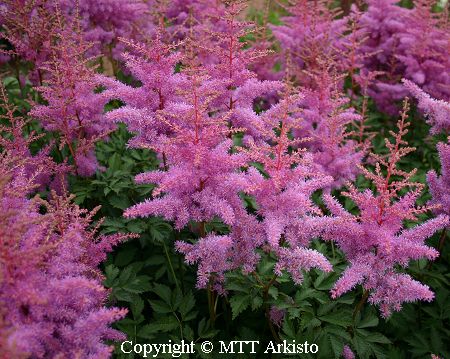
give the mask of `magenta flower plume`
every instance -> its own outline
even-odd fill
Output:
[[[109,56],[110,60],[119,59],[123,49],[122,44],[117,40],[121,37],[125,37],[129,39],[137,39],[143,36],[151,35],[154,31],[154,27],[147,14],[149,10],[145,1],[139,0],[122,1],[116,0],[102,0],[98,1],[86,0],[61,0],[60,5],[62,11],[67,18],[79,17],[84,40],[94,44],[90,52],[96,55],[103,53]]]
[[[335,11],[329,9],[328,1],[316,1],[312,2],[303,0],[296,0],[294,1],[289,1],[289,5],[285,7],[290,16],[282,17],[283,25],[271,26],[274,35],[280,44],[281,48],[280,60],[283,64],[284,70],[288,72],[290,76],[294,76],[301,85],[308,86],[310,81],[308,76],[303,70],[312,71],[317,70],[320,65],[318,62],[325,58],[329,59],[337,57],[338,53],[344,50],[344,34],[347,29],[347,21],[346,17],[338,19],[339,14]]]
[[[220,111],[230,113],[230,123],[235,127],[246,129],[249,135],[257,135],[249,118],[255,117],[254,104],[257,99],[275,95],[277,91],[282,89],[283,85],[280,81],[262,81],[258,79],[256,73],[250,70],[252,64],[268,55],[269,51],[250,47],[241,39],[256,31],[254,23],[241,21],[237,18],[246,6],[245,1],[234,1],[227,6],[223,15],[218,17],[215,26],[215,31],[207,30],[210,39],[208,45],[200,46],[211,54],[210,64],[204,64],[211,78],[217,81],[221,85],[220,93],[216,100],[215,104]]]
[[[434,98],[445,100],[450,100],[450,84],[448,46],[450,40],[445,11],[440,14],[432,12],[432,3],[428,1],[415,1],[413,10],[397,6],[395,0],[369,0],[367,11],[360,17],[360,25],[369,37],[359,51],[363,54],[371,53],[375,55],[365,59],[364,71],[383,71],[384,73],[369,89],[369,94],[375,101],[380,109],[392,115],[397,114],[398,108],[395,103],[407,95],[407,90],[401,85],[400,80],[405,78],[413,82]]]
[[[197,241],[194,245],[180,241],[176,243],[177,250],[185,255],[185,261],[189,264],[198,263],[198,267],[197,288],[204,288],[208,285],[211,275],[216,275],[223,276],[223,274],[232,268],[232,264],[229,260],[232,249],[233,242],[229,236],[219,236],[209,235]],[[219,282],[223,282],[224,278],[222,276],[214,279]]]
[[[304,146],[313,154],[313,160],[316,170],[333,177],[334,181],[329,188],[338,188],[348,181],[354,181],[359,172],[359,168],[365,153],[351,137],[353,133],[348,130],[349,125],[361,122],[361,116],[355,112],[353,108],[345,108],[349,101],[337,89],[339,80],[335,78],[326,70],[320,73],[311,75],[318,86],[314,89],[307,89],[303,91],[304,96],[299,105],[302,110],[300,115],[303,119],[302,126],[293,132],[295,136],[304,137],[311,137],[310,141],[305,142]]]
[[[398,125],[398,132],[393,143],[385,141],[390,154],[387,159],[376,155],[375,173],[363,168],[364,175],[373,182],[376,188],[376,193],[369,190],[360,193],[353,185],[349,185],[349,191],[343,194],[352,199],[360,210],[360,214],[354,215],[346,212],[332,196],[326,194],[323,199],[329,210],[336,218],[323,226],[323,237],[337,242],[351,264],[345,271],[332,290],[332,297],[336,298],[359,284],[370,294],[369,301],[379,306],[383,316],[387,317],[394,311],[400,310],[402,303],[418,300],[433,300],[433,294],[429,287],[415,280],[408,275],[396,271],[397,266],[407,267],[410,260],[425,258],[433,260],[440,254],[423,242],[440,229],[448,225],[449,217],[442,215],[409,229],[404,229],[403,220],[415,220],[418,214],[428,210],[428,208],[415,208],[415,202],[423,186],[410,180],[416,171],[406,172],[398,169],[397,164],[400,159],[415,149],[401,146],[407,144],[402,138],[407,132],[406,112],[408,108],[406,104]],[[413,189],[401,196],[398,192],[408,187]],[[384,166],[386,175],[381,171]]]
[[[60,197],[53,193],[52,201],[46,202],[36,197],[30,200],[26,197],[35,187],[33,180],[37,175],[27,175],[24,163],[6,152],[0,156],[0,308],[1,357],[13,357],[85,357],[108,358],[112,350],[104,341],[122,339],[123,335],[108,326],[126,314],[126,310],[104,307],[109,292],[100,284],[103,279],[98,266],[112,246],[127,237],[121,235],[105,236],[96,234],[95,230],[89,228],[94,213],[88,213],[70,202],[72,197]],[[45,214],[41,214],[40,206],[46,207]]]
[[[283,270],[287,270],[298,285],[302,282],[302,275],[301,270],[309,270],[314,267],[327,271],[331,271],[331,265],[323,255],[316,251],[306,248],[313,237],[302,231],[303,223],[306,217],[313,215],[320,215],[321,211],[316,207],[311,199],[312,193],[331,184],[332,178],[319,173],[314,173],[311,164],[311,156],[303,155],[301,150],[289,151],[293,146],[297,147],[303,140],[290,138],[291,131],[299,126],[299,120],[295,115],[301,96],[297,95],[291,95],[283,99],[276,105],[264,113],[264,127],[260,127],[261,137],[268,142],[249,142],[249,149],[245,150],[251,160],[260,163],[263,167],[263,174],[254,167],[250,167],[248,171],[249,186],[245,191],[254,197],[258,207],[256,212],[261,219],[261,224],[265,233],[265,241],[278,257],[278,261],[275,267],[275,273],[280,276]]]
[[[113,124],[105,119],[103,113],[104,107],[110,98],[101,93],[96,93],[97,88],[102,84],[102,77],[96,74],[93,68],[89,66],[90,58],[85,56],[90,46],[82,39],[82,33],[60,23],[57,42],[52,48],[53,52],[52,59],[39,69],[46,73],[45,85],[37,88],[47,103],[42,105],[36,105],[29,114],[38,119],[46,130],[57,132],[60,137],[59,147],[62,148],[66,146],[69,150],[74,162],[76,173],[82,176],[91,176],[100,168],[95,157],[94,146],[96,141],[104,138],[115,128]]]
[[[122,39],[131,51],[123,54],[126,68],[141,85],[137,87],[130,86],[111,79],[105,79],[104,83],[108,89],[105,93],[112,98],[117,98],[124,102],[124,106],[107,114],[108,119],[116,122],[120,121],[126,123],[128,128],[136,136],[128,143],[132,147],[147,148],[156,140],[157,136],[171,132],[171,127],[156,118],[157,111],[165,110],[167,104],[177,100],[179,96],[176,92],[186,81],[186,75],[174,72],[176,64],[182,60],[181,52],[175,52],[176,46],[165,45],[162,41],[158,32],[148,44],[142,44]]]
[[[135,206],[124,212],[127,217],[158,215],[175,221],[176,228],[181,229],[191,220],[199,222],[208,221],[217,216],[230,226],[235,220],[235,208],[241,208],[240,200],[237,195],[241,187],[237,181],[239,168],[245,164],[245,155],[229,153],[232,143],[227,135],[233,131],[227,127],[227,118],[208,117],[209,104],[217,97],[215,83],[204,76],[194,74],[190,78],[185,90],[178,92],[184,101],[170,104],[156,118],[171,128],[172,134],[159,136],[151,147],[166,156],[168,169],[164,171],[155,171],[137,176],[136,181],[140,183],[157,183],[158,187],[153,195],[164,194]]]
[[[343,351],[342,355],[344,359],[355,359],[355,355],[351,349],[348,345],[344,345]]]
[[[250,142],[247,152],[250,159],[263,165],[264,171],[269,177],[268,179],[254,167],[249,167],[248,174],[251,184],[247,191],[254,197],[258,205],[258,214],[262,216],[268,243],[275,248],[279,247],[279,242],[282,236],[294,247],[298,246],[297,228],[301,227],[302,217],[308,214],[320,214],[320,210],[316,207],[310,198],[313,192],[330,184],[332,178],[323,175],[312,170],[312,159],[309,154],[303,155],[302,150],[289,151],[290,147],[294,146],[298,147],[304,139],[289,139],[292,130],[299,127],[302,122],[294,114],[301,99],[300,95],[294,95],[284,99],[264,113],[263,125],[266,127],[260,129],[261,135],[267,142]],[[273,130],[278,130],[279,135]]]

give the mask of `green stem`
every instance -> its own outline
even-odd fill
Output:
[[[213,279],[214,281],[213,277],[211,277],[207,288],[207,293],[208,305],[210,317],[211,326],[214,328],[216,317],[216,305],[217,303],[214,295],[214,291],[212,287]]]
[[[368,290],[364,290],[364,292],[361,298],[361,299],[355,308],[354,312],[353,313],[353,320],[355,320],[356,316],[361,310],[363,308],[364,304],[367,300],[369,296],[369,292]]]
[[[274,274],[270,281],[265,286],[263,290],[263,299],[265,306],[265,314],[268,325],[272,335],[274,339],[277,343],[280,343],[281,341],[275,329],[271,320],[270,319],[270,307],[268,302],[269,296],[269,291],[271,286],[275,283],[277,276]]]
[[[446,229],[448,228],[444,228],[442,231],[439,241],[438,247],[438,251],[441,252],[442,252],[444,245],[446,237]]]
[[[175,283],[178,290],[182,293],[181,289],[178,282],[177,278],[175,274],[171,259],[166,245],[164,241],[163,244],[163,245],[166,256],[168,261],[172,276],[173,276],[174,280]]]

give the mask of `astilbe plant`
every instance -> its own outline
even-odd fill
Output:
[[[361,16],[360,21],[361,26],[368,35],[368,40],[359,48],[362,54],[373,53],[374,55],[365,59],[363,71],[384,71],[383,75],[379,77],[370,88],[369,94],[375,101],[380,109],[390,114],[394,114],[399,110],[395,102],[400,100],[406,96],[408,92],[400,83],[401,78],[405,78],[420,86],[434,98],[448,100],[450,95],[449,85],[450,77],[448,73],[449,65],[448,49],[450,38],[446,18],[446,12],[432,13],[432,3],[428,1],[415,1],[413,9],[402,8],[396,5],[394,0],[369,0],[367,11]]]
[[[202,222],[211,220],[218,215],[226,224],[232,224],[235,220],[232,207],[239,207],[232,203],[238,201],[237,195],[239,188],[231,180],[235,173],[245,163],[243,154],[229,154],[233,142],[226,135],[234,130],[227,127],[227,117],[218,118],[208,116],[209,105],[217,96],[217,91],[214,82],[210,82],[207,76],[199,74],[192,74],[184,90],[179,89],[178,93],[182,97],[181,101],[167,104],[166,109],[157,114],[157,119],[170,127],[173,132],[167,135],[161,134],[150,147],[160,153],[166,153],[168,171],[155,171],[141,174],[135,179],[140,183],[158,183],[158,188],[154,191],[154,195],[165,193],[162,197],[152,199],[126,210],[126,216],[140,216],[161,215],[170,220],[174,220],[176,228],[181,229],[191,220]]]
[[[373,182],[376,190],[367,189],[361,192],[350,183],[348,192],[342,193],[359,207],[359,214],[350,214],[330,195],[325,195],[324,200],[327,207],[336,218],[330,223],[322,222],[323,238],[335,241],[344,253],[350,264],[336,283],[331,292],[334,299],[361,283],[365,292],[362,302],[368,298],[371,303],[379,306],[383,316],[387,317],[394,311],[400,310],[403,303],[418,300],[432,301],[433,293],[429,287],[415,280],[403,271],[398,271],[397,267],[407,267],[410,260],[425,258],[433,260],[440,254],[434,249],[423,242],[434,233],[449,224],[448,216],[442,215],[409,229],[405,228],[404,220],[416,220],[417,215],[431,209],[427,207],[416,207],[415,203],[424,185],[411,180],[416,171],[407,172],[398,168],[399,160],[415,149],[403,146],[407,144],[403,138],[408,130],[407,113],[408,107],[405,101],[404,109],[398,124],[398,133],[390,132],[394,139],[393,143],[386,139],[386,145],[389,151],[387,157],[374,155],[376,163],[374,172],[362,168],[365,177]]]
[[[220,93],[215,102],[217,109],[221,111],[230,113],[230,124],[236,127],[245,128],[247,135],[255,136],[257,134],[250,119],[255,118],[254,106],[257,101],[274,94],[283,87],[281,82],[268,80],[262,81],[258,79],[256,73],[250,70],[252,64],[269,54],[269,50],[247,48],[247,42],[242,40],[257,30],[253,23],[239,20],[239,16],[246,7],[245,1],[231,1],[226,8],[224,14],[216,19],[215,30],[206,30],[210,40],[202,48],[210,53],[210,63],[204,64],[212,79],[216,80],[222,87]]]
[[[290,16],[282,17],[283,25],[271,26],[274,36],[281,46],[281,51],[279,60],[284,64],[284,69],[292,73],[296,78],[299,83],[304,86],[308,86],[311,79],[302,70],[314,71],[321,65],[317,61],[322,58],[336,58],[340,50],[344,50],[343,38],[347,28],[347,21],[346,17],[338,18],[339,10],[330,10],[331,5],[329,1],[318,1],[294,0],[288,2],[288,6],[285,7]],[[290,63],[286,60],[290,59]]]
[[[249,167],[247,173],[249,184],[245,192],[253,197],[257,205],[257,214],[264,231],[264,242],[279,257],[275,269],[275,273],[280,276],[284,269],[288,271],[296,283],[300,284],[302,280],[302,269],[308,270],[314,267],[327,271],[331,271],[331,265],[321,253],[307,248],[311,239],[302,229],[304,218],[309,215],[320,215],[321,212],[311,199],[312,193],[327,186],[332,182],[332,178],[314,170],[311,165],[312,157],[299,149],[295,150],[304,139],[290,139],[292,130],[299,126],[299,118],[295,116],[301,96],[297,95],[285,95],[283,99],[263,114],[265,120],[260,128],[261,137],[266,141],[260,142],[250,142],[246,152],[250,160],[262,165],[263,174],[253,166]]]
[[[100,284],[103,278],[98,267],[115,244],[127,237],[122,235],[103,236],[97,233],[97,228],[90,228],[94,212],[88,213],[72,203],[73,196],[59,196],[53,193],[51,202],[44,201],[38,197],[28,198],[35,190],[40,168],[29,174],[26,158],[19,158],[5,150],[0,155],[0,324],[1,342],[0,357],[70,357],[109,358],[112,348],[103,341],[122,339],[122,334],[110,328],[110,324],[126,315],[126,310],[104,307],[109,292]]]
[[[309,270],[314,267],[327,271],[331,271],[331,265],[323,255],[316,251],[307,248],[311,239],[306,233],[299,239],[303,217],[309,214],[320,214],[320,210],[315,206],[310,198],[313,192],[326,186],[333,179],[312,172],[308,156],[303,156],[301,151],[290,152],[289,148],[301,141],[289,139],[291,129],[298,125],[298,121],[289,115],[295,109],[299,96],[290,96],[264,113],[264,122],[259,123],[260,136],[271,143],[256,141],[249,141],[249,147],[240,149],[250,161],[255,161],[263,167],[263,173],[251,165],[245,174],[234,173],[230,178],[233,190],[238,189],[255,199],[257,209],[255,214],[248,213],[242,206],[236,192],[232,193],[238,202],[232,201],[235,221],[224,221],[230,228],[230,233],[225,236],[208,235],[194,244],[178,243],[176,248],[185,254],[188,263],[199,263],[199,286],[204,288],[213,277],[216,284],[224,280],[223,274],[227,271],[240,268],[246,273],[254,272],[260,257],[257,252],[258,248],[274,253],[278,258],[275,270],[276,275],[282,275],[283,270],[287,270],[299,285],[302,281],[302,270]],[[214,287],[220,290],[220,286]]]
[[[171,127],[157,119],[157,112],[165,109],[167,104],[176,100],[179,96],[176,92],[176,88],[181,88],[186,81],[185,74],[175,73],[175,67],[182,59],[182,54],[176,51],[176,45],[167,45],[163,42],[158,31],[148,43],[138,43],[122,39],[131,51],[122,54],[127,69],[140,84],[140,86],[132,86],[110,79],[105,79],[104,83],[107,88],[106,94],[112,98],[117,98],[126,105],[107,114],[108,120],[126,122],[129,131],[136,135],[129,143],[129,147],[144,148],[151,145],[160,135],[172,132]]]
[[[0,9],[0,22],[3,30],[0,34],[0,38],[7,40],[12,47],[12,59],[11,64],[14,68],[14,72],[20,85],[23,86],[23,79],[20,74],[21,68],[21,62],[27,62],[31,64],[30,80],[35,84],[42,84],[42,74],[39,69],[49,58],[51,54],[51,44],[55,26],[54,9],[47,0],[4,0]]]
[[[310,77],[315,79],[316,88],[307,88],[303,90],[304,97],[299,104],[299,108],[303,111],[299,114],[303,119],[301,127],[292,133],[297,137],[310,137],[310,141],[304,142],[304,147],[312,153],[314,166],[319,172],[332,176],[334,180],[329,188],[339,188],[346,182],[355,180],[356,176],[360,171],[358,166],[362,161],[365,154],[364,148],[360,146],[352,137],[354,133],[348,129],[350,125],[358,124],[362,119],[360,115],[356,113],[354,109],[348,106],[349,100],[339,90],[339,78],[332,73],[325,60],[322,64],[322,70],[316,73],[310,73]]]
[[[95,72],[91,64],[92,58],[85,56],[91,45],[83,41],[83,35],[76,23],[64,24],[64,19],[59,15],[58,20],[58,29],[56,42],[52,47],[52,58],[40,68],[46,74],[44,85],[37,88],[45,101],[45,104],[36,104],[29,114],[38,120],[47,131],[55,132],[59,137],[59,149],[67,147],[74,162],[75,172],[82,176],[91,176],[100,168],[96,159],[94,150],[95,142],[106,137],[115,127],[111,121],[107,121],[103,114],[104,108],[109,99],[106,95],[99,91],[103,77]]]

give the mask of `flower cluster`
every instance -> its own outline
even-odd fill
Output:
[[[363,71],[380,71],[384,72],[370,88],[369,94],[376,102],[380,109],[393,115],[399,110],[395,103],[407,95],[407,91],[400,82],[403,77],[422,87],[423,90],[435,98],[449,101],[450,95],[450,84],[448,46],[450,40],[447,21],[445,12],[435,13],[431,11],[432,2],[424,0],[414,1],[414,9],[399,7],[394,0],[369,0],[367,10],[360,18],[361,27],[365,30],[368,38],[360,48],[360,53],[373,53],[374,55],[365,60]]]
[[[36,189],[40,173],[50,160],[24,155],[16,150],[24,144],[20,135],[10,146],[4,146],[0,158],[0,331],[1,335],[0,357],[87,357],[108,358],[112,348],[104,344],[105,340],[117,340],[123,337],[120,333],[110,328],[110,324],[126,315],[126,310],[104,307],[109,292],[101,284],[103,277],[98,267],[112,247],[127,237],[118,234],[109,236],[98,235],[97,230],[90,228],[94,212],[90,213],[73,204],[73,196],[52,194],[52,200],[44,201],[38,197],[28,198]]]
[[[59,144],[60,150],[67,146],[73,159],[76,173],[83,176],[91,176],[99,168],[94,152],[94,145],[96,141],[106,137],[115,126],[105,119],[103,113],[105,105],[110,99],[98,90],[102,83],[102,76],[95,73],[95,69],[88,63],[92,60],[85,55],[91,46],[84,41],[81,33],[67,24],[63,24],[63,19],[58,16],[59,28],[56,38],[56,43],[51,47],[52,53],[50,59],[39,68],[45,75],[44,85],[37,88],[47,103],[35,105],[30,114],[37,118],[46,130],[56,132],[59,136]]]
[[[415,280],[408,274],[396,271],[397,266],[406,267],[410,260],[423,258],[434,259],[440,254],[434,249],[426,245],[424,241],[438,230],[446,227],[449,222],[448,216],[442,215],[409,229],[404,228],[404,220],[415,220],[418,214],[428,211],[428,207],[416,208],[415,203],[424,185],[410,181],[416,171],[405,172],[397,167],[399,160],[414,149],[410,147],[402,147],[407,143],[403,140],[409,124],[406,120],[407,102],[405,102],[404,111],[398,123],[398,133],[394,134],[394,142],[386,141],[386,145],[389,151],[388,157],[375,156],[376,163],[374,173],[364,168],[364,175],[374,183],[376,191],[367,190],[360,192],[353,185],[349,185],[349,192],[342,193],[356,203],[360,211],[358,215],[349,214],[331,195],[325,195],[324,200],[328,208],[335,218],[330,222],[325,221],[323,238],[335,241],[345,254],[350,264],[332,290],[332,297],[337,297],[350,290],[358,284],[362,284],[371,303],[379,305],[383,316],[388,317],[393,310],[400,310],[402,303],[418,300],[433,300],[433,294],[429,287]],[[412,187],[414,189],[402,194],[402,190]]]

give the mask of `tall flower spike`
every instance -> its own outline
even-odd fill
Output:
[[[279,42],[282,50],[280,60],[284,65],[284,70],[289,70],[301,85],[307,85],[309,81],[303,70],[313,71],[317,70],[317,60],[323,58],[336,58],[339,48],[343,49],[342,39],[347,28],[347,18],[338,19],[338,15],[337,10],[329,10],[330,5],[328,0],[313,1],[301,0],[291,0],[285,8],[290,15],[283,18],[284,25],[275,26],[271,26],[273,32],[275,37]],[[287,69],[288,64],[285,62],[289,57],[291,60],[291,69]]]
[[[103,114],[104,107],[108,100],[107,95],[95,92],[102,83],[102,77],[96,74],[90,63],[92,59],[85,56],[91,45],[85,42],[76,22],[72,24],[65,24],[62,15],[58,14],[58,30],[56,43],[52,48],[52,59],[44,65],[40,69],[46,73],[45,85],[37,89],[48,104],[34,106],[30,114],[38,119],[46,130],[57,132],[60,137],[60,148],[67,146],[74,161],[76,173],[82,176],[92,176],[99,167],[94,152],[95,141],[104,138],[114,129],[114,125],[107,121]]]
[[[356,113],[352,107],[348,108],[348,99],[339,90],[339,84],[341,78],[333,74],[333,65],[326,60],[321,62],[322,70],[318,72],[309,72],[309,76],[316,85],[312,88],[308,88],[303,91],[304,96],[299,105],[302,111],[300,116],[303,118],[302,127],[293,131],[295,137],[310,137],[311,141],[306,142],[304,146],[312,153],[316,170],[333,177],[335,181],[330,185],[330,189],[341,187],[345,182],[355,180],[356,176],[360,171],[358,167],[365,154],[362,148],[358,148],[356,141],[351,138],[354,134],[347,129],[350,124],[358,124],[361,120],[361,116]]]
[[[266,50],[246,48],[247,43],[241,39],[257,30],[252,22],[239,21],[239,16],[246,6],[246,1],[229,1],[224,14],[216,19],[215,31],[206,30],[210,37],[210,48],[203,47],[212,54],[211,64],[206,64],[209,75],[220,83],[222,87],[221,92],[214,104],[222,112],[230,112],[230,122],[232,126],[248,129],[249,135],[257,135],[251,123],[248,119],[256,116],[253,108],[256,99],[273,94],[282,89],[282,83],[277,81],[261,81],[257,79],[257,74],[250,70],[250,66],[256,61],[267,56],[270,52]]]
[[[234,180],[239,168],[245,164],[245,157],[241,154],[229,154],[233,142],[226,136],[236,130],[228,128],[227,117],[210,117],[208,113],[212,102],[216,99],[219,93],[214,82],[206,76],[194,72],[190,76],[186,86],[178,91],[181,101],[167,104],[166,109],[157,114],[157,120],[169,127],[172,133],[159,135],[151,146],[156,152],[166,154],[168,171],[155,171],[141,174],[136,177],[138,183],[158,183],[158,188],[154,191],[154,195],[164,194],[130,208],[124,213],[128,217],[159,215],[175,222],[176,228],[181,229],[191,220],[198,222],[208,221],[218,215],[227,225],[235,222],[234,208],[240,208],[241,204],[238,195],[240,188]]]
[[[137,39],[148,36],[153,34],[154,26],[148,17],[149,6],[146,1],[140,0],[119,1],[117,0],[60,0],[60,7],[67,18],[80,17],[84,41],[95,44],[89,53],[97,55],[103,54],[108,57],[114,64],[114,60],[118,60],[123,50],[122,44],[117,40],[121,37],[125,37],[129,39]]]
[[[245,150],[250,159],[263,165],[263,174],[254,167],[248,169],[249,186],[245,191],[254,197],[258,207],[257,214],[261,217],[266,239],[270,249],[276,253],[279,259],[275,269],[276,275],[281,275],[283,268],[290,272],[296,283],[301,283],[302,279],[301,270],[316,267],[326,271],[331,271],[331,266],[324,256],[317,251],[306,249],[312,237],[301,231],[303,220],[306,216],[321,213],[311,199],[312,193],[330,184],[332,178],[313,171],[311,165],[311,157],[299,150],[291,150],[292,146],[296,149],[302,140],[289,138],[292,129],[299,126],[299,119],[295,115],[301,95],[291,95],[284,98],[277,104],[263,114],[264,119],[263,123],[264,127],[260,129],[261,135],[267,142],[258,143],[250,142],[249,149]]]
[[[171,127],[156,118],[157,112],[165,109],[167,104],[177,100],[178,96],[176,89],[181,88],[186,81],[186,76],[181,73],[175,73],[175,66],[182,60],[183,56],[180,52],[176,52],[177,45],[167,45],[162,42],[161,33],[157,32],[154,38],[147,43],[138,43],[124,39],[120,39],[130,50],[122,55],[125,60],[125,67],[141,85],[137,87],[130,86],[111,79],[105,79],[104,83],[108,89],[104,94],[112,98],[117,98],[124,102],[125,106],[108,113],[107,118],[114,121],[121,121],[127,124],[128,130],[136,135],[128,144],[132,147],[144,148],[151,146],[159,135],[168,134],[172,131]]]
[[[434,259],[440,254],[423,242],[440,229],[448,225],[449,217],[442,215],[406,230],[402,221],[407,220],[415,220],[417,215],[431,209],[427,207],[415,208],[415,202],[423,187],[421,183],[412,182],[411,178],[415,174],[415,170],[408,172],[401,170],[397,167],[399,160],[415,149],[408,147],[401,147],[407,144],[403,138],[407,131],[407,115],[408,105],[406,100],[398,126],[398,133],[390,132],[394,139],[394,143],[386,139],[388,157],[374,156],[376,161],[374,173],[362,167],[364,175],[376,186],[376,191],[366,190],[360,193],[353,185],[349,185],[349,191],[342,194],[354,201],[361,212],[357,215],[350,214],[330,195],[324,195],[325,204],[335,217],[324,219],[322,223],[323,239],[334,240],[345,254],[350,264],[332,290],[332,297],[336,298],[359,284],[368,292],[370,302],[379,306],[384,317],[389,316],[394,311],[400,310],[403,302],[411,302],[417,300],[433,300],[433,294],[429,287],[415,280],[409,274],[397,272],[397,266],[407,267],[410,260],[416,260],[421,258]],[[404,189],[412,188],[403,195]]]

